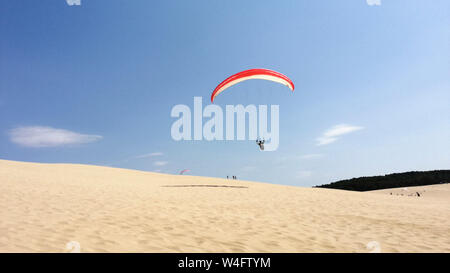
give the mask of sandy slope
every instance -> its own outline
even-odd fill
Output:
[[[388,195],[409,197],[418,198],[424,198],[429,201],[438,202],[438,201],[445,202],[449,205],[450,199],[450,184],[441,184],[437,185],[424,186],[401,188],[387,189],[372,191],[370,192],[381,194]]]
[[[306,188],[190,176],[176,176],[104,167],[64,164],[46,164],[26,163],[0,160],[0,252],[64,252],[69,241],[79,242],[82,252],[315,252],[368,252],[367,244],[372,241],[378,241],[382,252],[421,252],[450,251],[450,185],[432,186],[433,191],[440,192],[439,198],[427,197],[422,198],[376,193],[362,193],[323,189]]]

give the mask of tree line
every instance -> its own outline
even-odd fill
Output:
[[[415,171],[400,173],[396,173],[378,176],[361,177],[337,181],[329,184],[320,185],[314,187],[358,191],[366,191],[393,188],[405,187],[420,186],[449,183],[450,181],[450,170],[435,170],[431,171]]]

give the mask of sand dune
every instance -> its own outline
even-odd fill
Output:
[[[202,177],[169,175],[122,169],[83,165],[26,163],[0,160],[0,252],[65,252],[68,242],[79,243],[81,252],[369,252],[368,246],[379,245],[381,252],[450,252],[450,185],[444,185],[425,187],[423,198],[394,195],[381,191],[361,193],[326,189],[306,188]]]
[[[449,206],[450,196],[450,184],[439,184],[435,185],[412,187],[387,189],[372,191],[370,192],[375,193],[389,195],[409,197],[417,197],[424,198],[428,201],[437,202],[439,201],[447,203]]]

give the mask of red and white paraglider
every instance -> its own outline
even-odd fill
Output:
[[[191,171],[189,169],[185,169],[179,172],[181,173],[178,174],[182,175],[186,172]]]
[[[213,104],[215,97],[228,88],[236,84],[247,80],[254,79],[259,79],[272,81],[280,83],[289,87],[294,92],[294,85],[292,81],[286,76],[278,72],[272,70],[266,69],[250,69],[235,74],[229,77],[219,84],[214,90],[211,96],[211,101]]]

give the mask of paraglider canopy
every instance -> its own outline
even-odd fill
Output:
[[[222,92],[226,89],[240,82],[252,79],[257,79],[268,80],[280,83],[289,87],[294,92],[294,85],[292,81],[286,76],[278,72],[272,70],[259,68],[257,69],[251,69],[240,72],[233,75],[229,77],[219,84],[214,90],[211,96],[211,102],[213,103],[216,96]]]
[[[182,175],[186,172],[191,171],[189,169],[185,169],[179,172],[181,173],[178,174]]]

